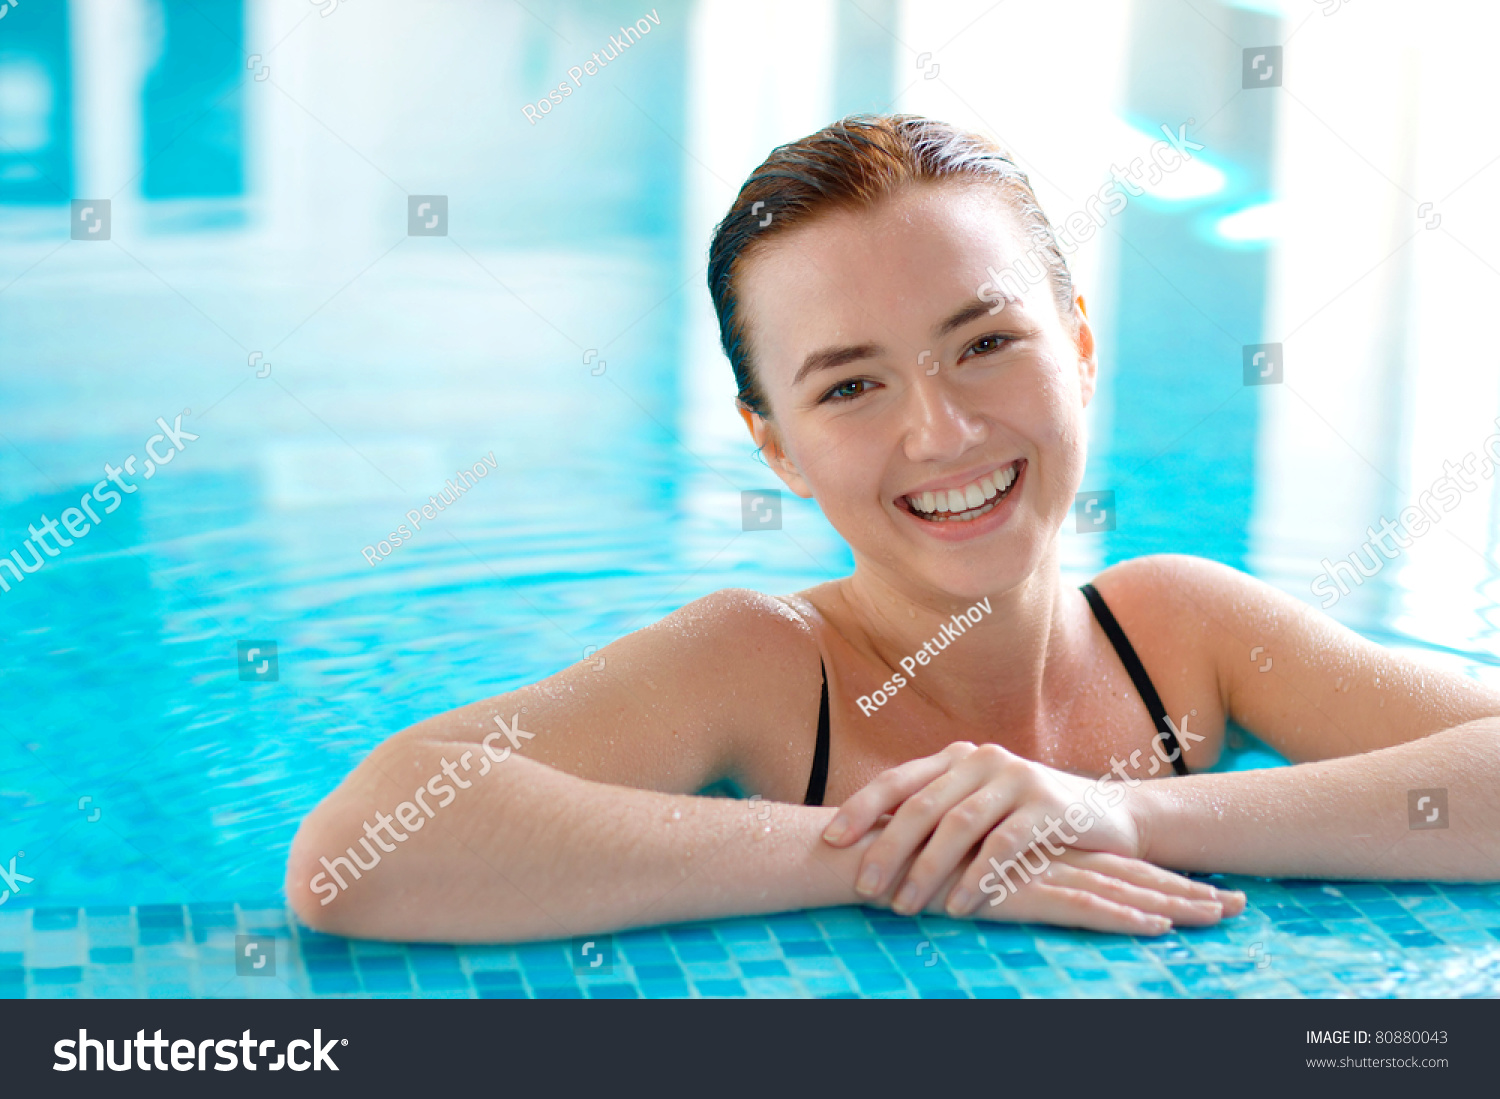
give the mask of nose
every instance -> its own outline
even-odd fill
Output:
[[[988,429],[983,418],[967,405],[961,392],[944,383],[940,370],[935,377],[920,376],[905,394],[907,422],[904,443],[905,456],[912,462],[951,462],[985,441]]]

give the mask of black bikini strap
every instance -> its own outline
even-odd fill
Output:
[[[822,806],[825,793],[829,758],[830,739],[829,698],[826,671],[820,657],[820,671],[822,678],[821,696],[817,735],[813,765],[804,801],[805,806]]]
[[[1080,587],[1093,613],[1112,645],[1150,714],[1162,740],[1172,757],[1172,765],[1178,775],[1189,774],[1179,742],[1169,722],[1165,708],[1151,680],[1133,647],[1097,589],[1089,582]]]

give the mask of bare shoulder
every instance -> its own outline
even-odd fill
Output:
[[[1259,736],[1295,762],[1361,753],[1398,744],[1500,712],[1500,693],[1452,671],[1443,670],[1376,644],[1311,606],[1261,580],[1221,564],[1189,556],[1161,555],[1121,563],[1103,572],[1096,583],[1132,638],[1140,632],[1145,647],[1164,655],[1168,664],[1214,674],[1227,716]]]
[[[1122,622],[1127,616],[1150,629],[1152,622],[1161,629],[1175,632],[1187,629],[1195,636],[1207,627],[1234,632],[1258,625],[1271,626],[1289,617],[1301,619],[1316,614],[1313,610],[1258,578],[1218,562],[1188,555],[1157,554],[1118,563],[1101,572],[1094,582]]]
[[[798,720],[806,723],[806,697],[816,700],[818,687],[817,640],[807,621],[776,597],[742,589],[726,589],[702,597],[537,682],[445,713],[410,728],[401,736],[424,740],[477,741],[494,734],[497,718],[509,723],[523,715],[529,735],[523,751],[539,762],[593,781],[668,792],[691,793],[724,778],[737,778],[767,730],[786,730]]]

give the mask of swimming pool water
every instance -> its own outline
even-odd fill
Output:
[[[294,927],[280,888],[295,825],[376,743],[415,720],[538,678],[706,593],[731,585],[786,593],[848,572],[852,558],[812,505],[783,493],[781,530],[743,531],[739,494],[776,485],[737,431],[729,371],[711,343],[698,247],[706,227],[685,220],[695,169],[682,147],[686,8],[663,8],[660,65],[621,71],[582,109],[533,131],[483,83],[484,49],[548,74],[552,47],[482,19],[459,66],[428,55],[401,78],[413,101],[382,120],[315,80],[287,85],[323,122],[278,113],[275,137],[249,135],[210,173],[157,169],[145,191],[115,190],[111,242],[69,241],[69,190],[0,199],[0,553],[17,548],[43,513],[54,518],[179,415],[194,439],[90,532],[0,596],[0,863],[31,879],[0,903],[0,996],[482,995],[1352,995],[1494,993],[1500,968],[1500,886],[1233,881],[1252,897],[1243,918],[1153,941],[840,909],[617,934],[610,974],[574,971],[568,943],[483,948],[351,943]],[[1070,580],[1141,552],[1191,552],[1248,569],[1304,598],[1320,557],[1350,550],[1275,507],[1259,442],[1270,403],[1292,396],[1241,385],[1238,344],[1260,338],[1265,256],[1205,244],[1176,213],[1135,205],[1120,228],[1151,262],[1121,259],[1086,488],[1113,488],[1121,511],[1116,531],[1061,536]],[[1494,524],[1477,570],[1470,548],[1434,539],[1345,599],[1332,613],[1376,639],[1477,676],[1496,674]],[[493,455],[493,470],[377,564],[366,555],[449,479]],[[588,142],[612,170],[557,178],[515,171],[516,149],[546,166]],[[407,236],[408,196],[443,192],[450,198],[450,237]],[[353,5],[291,36],[273,73],[321,55]],[[492,134],[462,156],[431,148],[423,118],[459,118]],[[276,940],[275,976],[235,975],[236,934]],[[166,67],[186,117],[220,84]],[[240,646],[276,649],[276,678],[245,679]],[[276,109],[245,79],[232,103],[251,121]],[[590,15],[563,4],[558,18],[591,41]],[[180,39],[214,35],[169,4]],[[1434,570],[1464,577],[1461,599],[1431,580]],[[1241,188],[1262,186],[1249,148]],[[1233,765],[1265,763],[1252,743]]]

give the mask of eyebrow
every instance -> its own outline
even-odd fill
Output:
[[[875,357],[881,352],[880,346],[874,343],[867,342],[861,344],[829,347],[810,353],[804,360],[791,382],[794,387],[811,374],[844,366],[852,362]],[[977,298],[965,303],[934,328],[934,337],[941,338],[991,312],[994,303]]]

